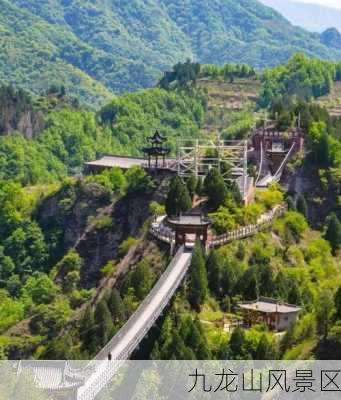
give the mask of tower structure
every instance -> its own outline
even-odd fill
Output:
[[[149,137],[148,140],[150,146],[143,148],[142,151],[147,155],[148,159],[148,168],[152,168],[152,159],[156,159],[155,160],[154,168],[159,168],[159,159],[162,158],[162,167],[165,168],[166,166],[166,157],[170,154],[171,150],[170,147],[166,146],[167,138],[161,134],[156,130],[153,136]]]

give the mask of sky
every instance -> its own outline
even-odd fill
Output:
[[[294,0],[299,2],[310,3],[321,4],[323,5],[332,7],[341,9],[341,0]]]

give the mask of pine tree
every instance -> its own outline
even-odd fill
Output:
[[[228,194],[224,179],[216,168],[212,168],[206,177],[204,183],[204,192],[208,197],[208,201],[209,207],[215,210],[219,208],[225,201]]]
[[[332,248],[334,255],[338,249],[341,245],[341,224],[335,213],[332,213],[329,218],[328,224],[325,236],[325,238],[330,244]]]
[[[114,327],[110,311],[107,304],[104,299],[99,302],[96,308],[95,313],[96,331],[102,346],[106,344],[110,339],[114,331]]]
[[[196,193],[198,196],[202,196],[203,188],[203,184],[201,178],[198,178],[197,180]]]
[[[245,334],[243,329],[239,327],[238,327],[232,332],[229,344],[229,355],[231,359],[241,359],[244,357],[245,351],[244,353]]]
[[[123,322],[125,320],[125,316],[126,314],[124,304],[120,295],[120,294],[116,288],[114,288],[110,297],[109,302],[109,308],[113,317],[113,319],[116,324],[119,323]]]
[[[190,196],[193,201],[193,199],[196,193],[197,183],[197,179],[195,175],[193,174],[191,174],[189,178],[187,180],[186,185]]]
[[[255,359],[258,360],[266,360],[275,359],[273,350],[271,345],[266,334],[263,334],[258,344],[255,354]]]
[[[210,253],[207,260],[206,265],[207,274],[208,278],[208,283],[210,291],[217,297],[220,298],[221,292],[222,267],[221,264],[219,256],[216,250],[212,249]]]
[[[289,288],[288,281],[283,271],[279,271],[275,279],[274,283],[275,297],[282,300],[288,301],[288,294]]]
[[[94,316],[94,313],[92,312],[91,307],[88,307],[85,312],[84,316],[82,319],[80,326],[80,336],[83,346],[88,352],[91,356],[96,350],[96,348],[101,344],[97,342],[96,327]]]
[[[225,296],[222,301],[221,303],[221,307],[223,311],[227,313],[231,313],[231,301],[230,296]]]
[[[242,280],[243,294],[245,299],[248,300],[254,300],[258,298],[259,294],[258,283],[255,268],[251,267],[247,269],[243,275]]]
[[[203,254],[203,250],[200,242],[197,242],[195,247],[190,266],[189,294],[189,300],[193,308],[200,310],[200,306],[205,302],[207,295],[208,287],[207,274],[205,264],[205,259]]]
[[[335,311],[334,304],[334,300],[332,295],[329,290],[324,290],[319,297],[319,301],[317,305],[316,316],[318,333],[322,334],[324,339],[326,339],[329,333],[330,328],[332,323],[332,319]]]
[[[304,196],[302,195],[300,195],[297,200],[296,207],[297,211],[303,215],[304,215],[306,219],[308,216],[308,207]]]
[[[272,297],[274,294],[274,282],[272,269],[270,265],[262,265],[258,267],[258,271],[257,271],[259,283],[259,289],[260,295],[265,296]]]
[[[172,216],[179,215],[181,212],[185,212],[191,209],[192,205],[191,198],[186,185],[183,182],[180,177],[177,176],[172,179],[166,201],[166,209],[167,215]]]
[[[337,321],[341,321],[341,286],[339,286],[339,288],[336,293],[335,298],[335,308],[336,310],[335,317]]]
[[[297,305],[301,304],[301,296],[300,292],[299,287],[296,281],[293,281],[291,286],[288,292],[288,302],[291,304]]]
[[[292,347],[295,342],[295,323],[292,323],[289,328],[284,335],[281,340],[279,346],[281,355],[285,355],[284,354],[288,349]]]

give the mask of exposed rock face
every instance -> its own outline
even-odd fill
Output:
[[[51,266],[55,265],[69,249],[75,248],[83,260],[83,267],[81,273],[81,285],[87,288],[96,286],[101,276],[101,270],[105,264],[118,258],[120,244],[130,236],[137,237],[144,223],[149,216],[149,205],[153,196],[139,193],[125,196],[116,202],[112,200],[109,193],[100,185],[93,183],[89,185],[79,181],[76,185],[72,184],[65,186],[62,190],[46,199],[40,207],[37,217],[39,223],[43,230],[52,255],[50,261]]]
[[[103,228],[90,230],[80,242],[77,246],[77,250],[84,261],[84,265],[81,276],[83,286],[87,287],[92,286],[97,283],[100,278],[100,269],[108,262],[117,258],[120,244],[130,236],[134,237],[138,236],[141,228],[149,215],[149,205],[152,197],[139,194],[141,195],[128,195],[116,203],[111,215],[112,221],[111,225]]]
[[[100,185],[94,183],[90,184],[85,184],[79,181],[76,185],[72,184],[66,185],[61,190],[47,198],[41,205],[37,214],[37,219],[45,235],[47,243],[50,245],[51,257],[50,261],[52,265],[71,248],[75,246],[85,232],[89,222],[89,218],[96,215],[99,209],[110,206],[111,202],[110,194]]]
[[[16,91],[10,87],[0,88],[0,135],[9,135],[14,131],[18,131],[23,134],[26,138],[31,139],[43,128],[43,114],[41,111],[35,110],[30,98],[26,93],[20,90]]]

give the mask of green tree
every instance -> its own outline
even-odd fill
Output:
[[[306,219],[308,216],[308,208],[306,200],[304,196],[302,195],[300,195],[297,199],[296,208],[299,213],[301,213]]]
[[[239,360],[237,359],[242,359],[245,355],[244,347],[245,341],[245,333],[243,329],[239,327],[238,327],[232,332],[229,344],[229,358],[232,359]]]
[[[334,255],[341,245],[341,223],[334,212],[329,216],[327,228],[325,235],[325,238],[330,244],[332,248]]]
[[[109,299],[109,306],[111,313],[112,314],[114,323],[117,324],[122,322],[125,320],[126,314],[125,307],[121,297],[120,294],[116,288],[114,288]]]
[[[322,335],[325,340],[328,336],[328,334],[331,327],[334,314],[335,310],[335,305],[333,296],[330,290],[324,289],[320,294],[318,298],[318,302],[316,308],[316,313],[317,325],[318,333]]]
[[[225,296],[221,302],[221,307],[223,311],[227,313],[231,313],[231,301],[230,296]]]
[[[158,217],[163,216],[166,214],[165,207],[166,206],[162,205],[155,201],[152,201],[149,208],[151,213],[154,217]]]
[[[135,166],[130,168],[127,172],[125,176],[127,184],[127,189],[128,193],[143,193],[150,194],[155,188],[155,183],[152,178],[148,175],[144,169],[138,166]]]
[[[283,272],[284,271],[279,271],[275,279],[274,283],[275,297],[285,301],[288,301],[288,295],[289,287],[288,280],[286,276]]]
[[[273,347],[269,341],[268,336],[264,333],[261,337],[256,349],[255,355],[255,359],[258,360],[272,360],[276,359],[275,351]]]
[[[190,279],[189,280],[189,300],[193,308],[199,310],[201,306],[205,301],[207,296],[208,288],[207,274],[205,266],[205,260],[201,243],[197,242],[194,250],[189,270]]]
[[[36,222],[28,221],[22,221],[17,229],[5,240],[4,245],[7,256],[10,256],[16,266],[16,271],[19,275],[23,275],[25,273],[29,273],[34,270],[44,270],[46,266],[46,262],[48,255],[47,248],[43,234],[40,228]]]
[[[195,191],[198,196],[201,196],[203,191],[203,183],[201,178],[199,178],[197,180],[197,184],[196,189]]]
[[[326,123],[322,121],[314,122],[311,126],[309,130],[309,145],[312,151],[312,155],[314,156],[314,161],[319,165],[327,167],[330,163],[330,141],[329,137]]]
[[[221,258],[216,250],[211,250],[206,263],[206,267],[208,279],[208,285],[211,292],[219,299],[221,295],[221,289],[222,269]]]
[[[296,280],[294,280],[291,284],[290,288],[288,292],[288,301],[290,304],[297,305],[301,304],[301,298],[300,289],[298,284]]]
[[[256,269],[253,267],[251,267],[246,270],[241,279],[238,285],[241,289],[244,297],[247,300],[255,300],[258,298],[259,294],[259,288]]]
[[[150,265],[144,260],[142,260],[131,274],[130,279],[130,284],[133,288],[136,296],[139,300],[143,300],[147,295],[150,291],[153,283],[154,277]]]
[[[13,274],[7,279],[6,284],[6,288],[10,295],[14,297],[20,297],[22,286],[22,282],[19,275],[15,274]]]
[[[28,278],[26,283],[23,289],[23,295],[29,296],[35,304],[48,304],[52,302],[56,296],[58,292],[58,288],[49,276],[44,273],[39,272],[35,272],[32,276]]]
[[[172,179],[168,193],[166,201],[166,209],[167,215],[171,216],[178,215],[182,212],[185,212],[191,209],[192,205],[191,199],[190,195],[186,186],[183,182],[180,177],[177,176]]]
[[[216,210],[223,205],[226,199],[228,194],[226,185],[224,179],[216,168],[212,168],[206,177],[204,183],[204,192],[208,197],[208,204],[211,209]]]
[[[245,257],[245,255],[246,253],[244,244],[243,244],[241,240],[238,245],[238,250],[237,248],[236,256],[238,260],[243,261]]]
[[[103,346],[109,341],[114,331],[114,327],[111,314],[106,302],[103,298],[97,306],[95,312],[94,316],[96,325],[96,329],[100,344]]]
[[[4,249],[1,245],[0,248],[0,287],[4,287],[5,286],[7,281],[11,276],[15,269],[15,266],[13,260],[9,257],[4,254]]]
[[[97,349],[99,345],[96,333],[96,325],[94,316],[94,312],[92,311],[91,307],[87,307],[87,308],[81,321],[80,328],[80,338],[82,342],[83,347],[88,351],[89,355],[92,355]]]
[[[197,179],[195,175],[193,174],[192,173],[188,179],[187,178],[186,184],[189,194],[192,200],[193,200],[194,196],[196,193],[197,183]]]
[[[274,295],[274,278],[272,269],[270,265],[268,264],[264,264],[266,265],[260,265],[257,270],[258,277],[259,293],[260,295],[269,297],[273,297]]]
[[[341,320],[341,287],[340,285],[335,295],[335,307],[336,311],[335,316],[336,320]]]
[[[294,323],[292,323],[289,328],[285,333],[280,342],[279,346],[280,352],[282,355],[290,348],[295,344],[296,337],[295,336],[295,332],[296,324]]]

